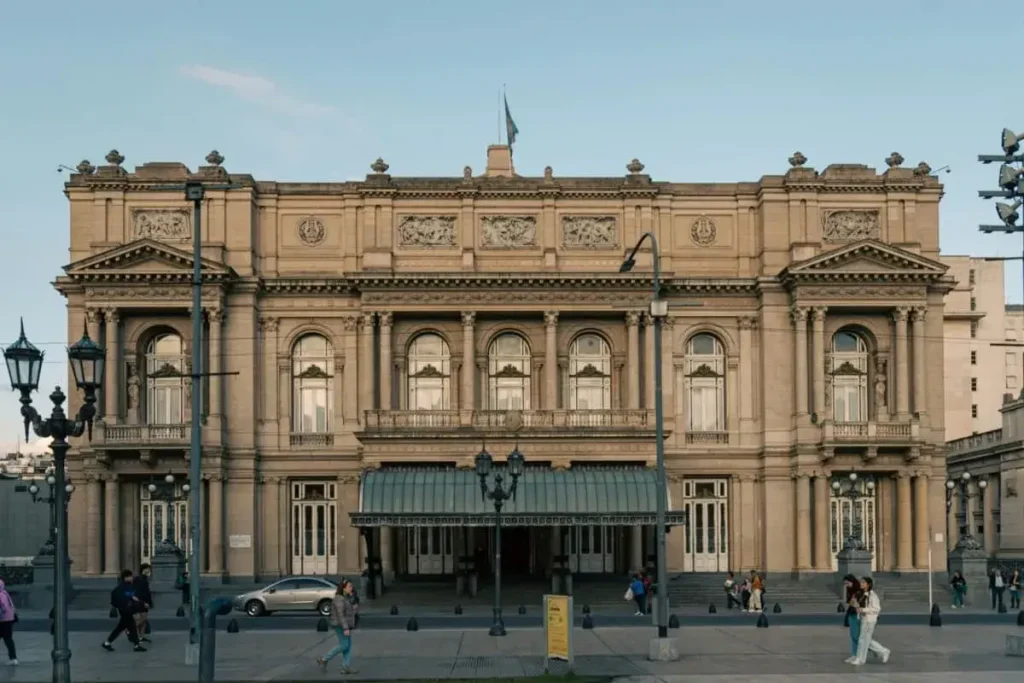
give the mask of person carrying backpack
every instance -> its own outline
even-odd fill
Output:
[[[139,640],[135,622],[135,616],[139,611],[143,604],[137,595],[133,583],[134,573],[129,568],[122,571],[122,580],[112,591],[110,597],[111,606],[116,610],[119,616],[117,624],[102,644],[103,648],[109,651],[113,651],[112,643],[123,632],[127,632],[127,637],[133,645],[134,652],[146,652]]]

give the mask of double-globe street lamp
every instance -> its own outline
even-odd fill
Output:
[[[45,472],[45,482],[50,490],[44,495],[41,488],[37,483],[33,482],[27,487],[27,491],[30,495],[33,503],[44,503],[48,505],[49,513],[49,532],[42,553],[52,555],[55,551],[55,534],[57,514],[56,479],[54,467],[48,467]],[[66,508],[75,489],[69,479],[64,486],[65,493],[64,506]]]
[[[864,479],[864,491],[858,483],[862,480],[856,472],[849,472],[846,477],[837,477],[832,480],[831,485],[833,492],[837,498],[844,498],[851,501],[851,518],[850,532],[845,538],[842,550],[865,550],[863,539],[863,511],[858,509],[857,501],[863,498],[869,498],[873,496],[875,485],[874,479],[868,478]]]
[[[31,393],[38,389],[44,354],[27,340],[22,321],[19,339],[3,351],[13,390],[20,392],[21,411],[27,440],[30,426],[37,436],[52,439],[50,446],[54,457],[53,488],[56,519],[55,530],[54,597],[54,641],[51,656],[53,663],[52,682],[57,683],[71,683],[67,598],[69,586],[67,520],[68,483],[65,470],[67,453],[71,446],[66,439],[79,437],[86,433],[91,440],[93,420],[96,414],[96,392],[102,385],[105,367],[105,351],[85,334],[67,350],[69,360],[77,387],[84,392],[84,399],[73,420],[68,418],[63,407],[67,397],[58,385],[49,396],[53,406],[50,416],[44,419],[32,405]]]
[[[485,446],[475,458],[475,470],[479,477],[482,497],[484,501],[490,500],[493,504],[495,512],[494,561],[495,583],[495,593],[493,613],[493,623],[489,631],[490,636],[505,636],[506,632],[502,618],[501,595],[501,545],[502,509],[507,501],[515,500],[518,481],[525,469],[525,458],[516,446],[507,457],[506,470],[510,479],[506,488],[505,476],[502,470],[495,470],[493,459]],[[493,486],[488,483],[493,472]]]
[[[983,493],[989,483],[984,479],[977,480],[977,491],[972,491],[969,486],[973,478],[970,472],[965,471],[957,478],[951,477],[945,484],[945,494],[947,515],[952,507],[954,500],[960,498],[960,509],[957,515],[958,524],[964,529],[964,533],[960,534],[955,548],[970,550],[980,550],[982,546],[973,535],[971,529],[971,522],[968,516],[968,504],[971,499]]]

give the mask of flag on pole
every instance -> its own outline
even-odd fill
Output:
[[[510,147],[515,143],[519,130],[514,121],[511,115],[507,101],[507,97],[503,96],[504,102],[507,143]]]

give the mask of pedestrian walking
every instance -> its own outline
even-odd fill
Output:
[[[17,612],[10,595],[6,590],[4,581],[0,579],[0,639],[2,639],[6,647],[8,655],[8,665],[13,666],[18,665],[17,653],[13,636],[14,626],[18,620]]]
[[[153,598],[149,583],[149,578],[152,573],[151,565],[147,563],[143,563],[140,567],[139,572],[133,582],[136,594],[139,598],[140,604],[137,611],[137,631],[140,642],[150,643],[151,641],[147,636],[148,618],[148,614],[153,605]]]
[[[965,579],[960,571],[955,571],[950,582],[953,594],[952,609],[963,608],[965,605],[965,598],[967,591],[967,584]]]
[[[848,626],[851,646],[851,655],[847,661],[856,658],[860,634],[860,622],[858,616],[858,608],[862,607],[861,602],[863,594],[860,588],[860,581],[852,574],[844,577],[843,581],[845,592],[845,598],[847,607],[845,620]]]
[[[856,666],[860,666],[866,663],[867,655],[869,651],[878,656],[883,664],[887,663],[892,652],[873,639],[874,634],[881,609],[880,599],[873,589],[873,578],[865,577],[860,580],[860,587],[864,595],[862,599],[862,606],[858,607],[860,626],[857,655],[845,661]]]
[[[641,571],[639,571],[632,576],[631,582],[625,594],[625,600],[635,602],[637,610],[634,616],[640,616],[644,614],[646,603],[646,593]]]
[[[1009,583],[1010,605],[1010,609],[1020,609],[1021,605],[1021,593],[1022,589],[1021,570],[1018,568],[1013,570]]]
[[[762,597],[764,588],[764,582],[761,576],[755,570],[751,570],[750,575],[751,597],[749,604],[749,612],[759,612],[763,611]]]
[[[338,586],[335,596],[332,600],[329,621],[335,632],[338,642],[330,651],[316,660],[322,671],[326,669],[328,662],[339,654],[343,656],[342,665],[342,674],[354,674],[358,672],[351,667],[352,633],[355,627],[355,607],[353,603],[354,587],[351,582],[346,581]]]
[[[134,573],[129,568],[122,571],[122,581],[112,590],[110,598],[111,606],[115,608],[119,616],[117,624],[102,644],[103,648],[109,651],[113,651],[112,643],[123,632],[127,632],[127,637],[133,645],[134,652],[146,652],[140,642],[136,628],[135,617],[142,603],[136,593],[133,585]]]

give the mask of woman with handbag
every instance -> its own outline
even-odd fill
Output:
[[[16,666],[18,662],[13,634],[14,625],[18,620],[17,612],[13,604],[13,601],[10,595],[6,590],[4,581],[0,579],[0,637],[4,642],[7,649],[9,661],[9,665]]]

